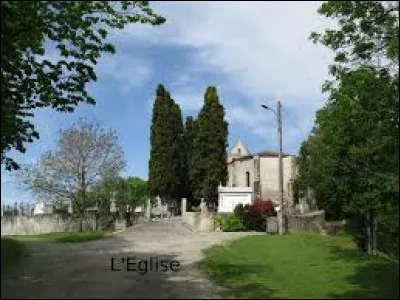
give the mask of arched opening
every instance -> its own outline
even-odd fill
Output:
[[[247,170],[246,175],[246,186],[249,187],[250,187],[250,174]]]
[[[237,151],[239,156],[240,154],[241,156],[241,149],[239,147]]]

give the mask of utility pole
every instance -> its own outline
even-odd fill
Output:
[[[277,101],[277,111],[273,110],[269,106],[265,105],[261,105],[262,108],[272,111],[276,116],[278,125],[277,132],[278,141],[279,155],[279,161],[278,165],[279,167],[278,171],[279,191],[279,199],[280,209],[278,213],[278,225],[279,235],[283,235],[284,232],[283,227],[283,172],[282,149],[282,116],[281,112],[282,106],[280,101]]]
[[[283,172],[282,151],[282,125],[281,108],[282,106],[280,101],[278,101],[277,104],[277,109],[278,129],[278,133],[279,157],[279,168],[278,172],[279,176],[279,198],[280,208],[278,216],[279,234],[279,235],[283,235],[284,230],[283,229]]]

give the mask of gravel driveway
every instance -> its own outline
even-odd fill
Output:
[[[178,298],[218,298],[222,289],[214,286],[207,280],[201,276],[195,264],[201,259],[201,250],[215,244],[241,237],[250,233],[222,233],[218,232],[206,233],[193,232],[176,220],[152,222],[136,225],[121,233],[117,233],[102,240],[77,244],[54,243],[50,244],[29,244],[30,258],[22,267],[14,269],[2,275],[1,284],[1,298],[31,298],[126,298],[134,299],[157,298],[161,299]],[[146,262],[139,263],[140,259],[147,261],[147,274],[146,271]],[[125,262],[130,257],[129,265]],[[112,272],[112,258],[114,270]]]

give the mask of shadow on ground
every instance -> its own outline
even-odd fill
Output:
[[[133,249],[132,241],[128,241],[120,236],[112,236],[104,239],[83,244],[58,244],[28,243],[29,257],[16,267],[2,270],[1,283],[1,298],[7,299],[26,298],[34,299],[79,298],[88,299],[97,298],[142,299],[153,298],[164,299],[193,297],[198,298],[215,298],[217,293],[208,281],[200,277],[196,265],[182,261],[177,255],[161,253],[156,251],[140,252],[128,250]],[[141,272],[132,270],[136,267],[131,264],[131,271],[126,271],[126,265],[121,265],[121,258],[133,257],[136,261],[153,259],[153,271],[148,264],[148,274],[144,274],[144,263],[141,264]],[[155,270],[155,258],[168,261],[177,260],[180,264],[179,270],[174,272],[170,270],[164,273],[159,264],[159,271]],[[111,271],[111,258],[115,260],[115,269],[123,269],[119,271]],[[111,242],[113,247],[104,247]],[[175,263],[174,268],[178,268]]]
[[[315,261],[311,254],[307,256],[303,255],[301,246],[292,250],[284,249],[275,255],[284,255],[280,257],[275,257],[279,263],[268,262],[269,258],[274,260],[274,256],[263,255],[263,247],[270,247],[269,243],[243,243],[235,243],[230,247],[216,247],[205,251],[206,257],[200,264],[200,268],[207,276],[220,285],[231,289],[226,297],[265,298],[306,298],[363,299],[399,299],[399,268],[398,263],[392,260],[379,257],[375,257],[350,249],[343,248],[336,245],[327,246],[324,250],[326,255],[322,254],[323,260],[319,258]]]
[[[352,264],[356,261],[360,264],[355,268],[355,272],[350,276],[345,279],[352,288],[351,290],[340,293],[334,293],[330,295],[330,298],[343,299],[395,299],[399,299],[399,267],[398,263],[390,259],[378,257],[371,257],[370,255],[351,249],[344,249],[337,247],[332,247],[332,253],[334,259],[346,261],[347,263]]]

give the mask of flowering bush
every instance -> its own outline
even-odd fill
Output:
[[[257,199],[250,207],[250,209],[255,211],[259,213],[263,216],[265,217],[272,216],[276,216],[277,214],[272,201],[268,199],[268,200]]]
[[[272,216],[276,216],[277,213],[271,200],[266,200],[258,199],[251,205],[245,205],[239,204],[235,207],[234,214],[237,218],[242,219],[244,227],[248,230],[261,231],[265,231],[266,227],[266,218]]]

